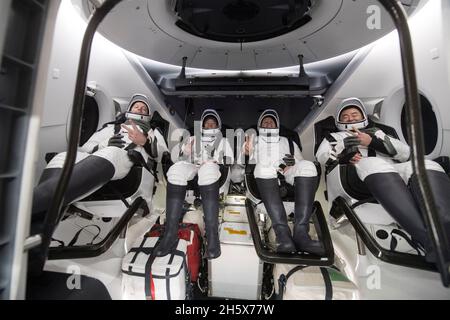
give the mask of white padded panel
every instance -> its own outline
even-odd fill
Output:
[[[378,204],[367,203],[359,206],[354,209],[355,213],[364,224],[388,225],[395,223],[395,220],[384,210],[382,206]]]
[[[172,8],[174,1],[168,0],[131,0],[120,3],[111,15],[107,17],[100,28],[101,33],[116,44],[136,54],[161,62],[180,65],[181,58],[185,55],[189,57],[188,66],[197,68],[233,70],[265,69],[289,66],[297,64],[296,57],[301,52],[305,57],[305,63],[323,60],[355,50],[380,38],[392,30],[393,26],[387,13],[381,8],[381,30],[368,30],[366,22],[370,15],[366,12],[369,5],[378,4],[376,0],[337,0],[331,1],[315,0],[310,13],[312,20],[303,27],[283,35],[262,41],[244,43],[243,48],[238,44],[215,41],[201,38],[185,32],[175,25],[177,18]],[[83,7],[85,16],[89,14],[87,0],[72,0],[73,4]],[[412,0],[411,12],[420,0]],[[224,55],[228,52],[229,56]]]

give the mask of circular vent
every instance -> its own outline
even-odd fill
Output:
[[[308,14],[311,8],[311,0],[230,0],[222,1],[200,0],[177,0],[175,10],[178,17],[176,24],[179,28],[196,36],[212,40],[224,42],[251,42],[264,40],[285,34],[299,28],[313,19]]]

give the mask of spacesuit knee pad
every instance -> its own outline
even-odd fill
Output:
[[[219,166],[215,163],[204,163],[200,168],[198,172],[198,182],[199,186],[205,186],[210,185],[214,183],[219,180],[221,175]]]
[[[380,173],[394,173],[398,171],[390,163],[383,159],[374,157],[362,158],[355,166],[359,177],[363,181],[370,175]]]
[[[185,186],[187,185],[188,181],[187,175],[185,171],[185,169],[180,163],[176,163],[170,167],[167,173],[167,178],[169,183],[174,185]]]
[[[67,152],[63,152],[58,154],[50,161],[46,167],[46,169],[61,168],[65,165],[64,164],[67,154]],[[77,152],[76,157],[75,164],[78,163],[89,156],[91,154],[84,152]]]
[[[445,170],[443,169],[441,165],[434,161],[430,160],[425,160],[425,166],[426,170],[431,170],[445,173]]]
[[[133,165],[133,163],[128,156],[127,151],[116,147],[107,147],[101,149],[94,153],[94,155],[102,158],[110,162],[114,166],[115,172],[114,177],[110,180],[119,180],[124,178],[128,174],[130,170]]]
[[[402,177],[405,182],[405,183],[409,183],[409,179],[410,179],[413,173],[413,170],[411,161],[409,161],[401,164],[397,164],[396,167],[401,167],[399,170]],[[445,173],[445,171],[437,162],[430,160],[426,159],[424,163],[425,165],[426,170],[431,170],[440,172]]]
[[[294,169],[295,174],[294,172],[295,177],[314,177],[318,175],[317,169],[313,162],[305,160],[303,160],[296,163]]]
[[[65,152],[57,154],[48,164],[47,163],[46,169],[58,168],[62,168],[64,164],[66,157],[67,153]]]
[[[262,165],[258,163],[255,167],[254,174],[255,178],[266,179],[275,179],[278,177],[276,168],[269,166]]]

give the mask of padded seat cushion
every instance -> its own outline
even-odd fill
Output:
[[[385,211],[381,205],[377,204],[369,203],[365,203],[355,208],[354,210],[359,219],[365,224],[384,225],[391,225],[397,222]]]

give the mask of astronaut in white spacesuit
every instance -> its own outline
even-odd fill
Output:
[[[221,255],[218,231],[219,197],[219,181],[221,174],[219,165],[231,165],[233,161],[233,152],[227,139],[222,136],[221,129],[222,125],[220,117],[214,109],[208,109],[203,112],[201,119],[201,137],[190,137],[181,149],[180,160],[171,166],[167,174],[168,179],[166,205],[166,226],[164,234],[155,252],[155,256],[165,256],[173,250],[177,243],[177,232],[188,182],[192,180],[198,175],[198,184],[202,202],[207,242],[206,257],[213,260]]]
[[[244,152],[256,160],[256,164],[254,173],[258,189],[273,226],[277,243],[277,252],[294,252],[301,251],[320,255],[324,254],[324,250],[319,241],[312,240],[309,235],[309,223],[312,212],[315,195],[318,185],[318,172],[313,162],[304,160],[297,145],[286,138],[279,135],[280,127],[279,116],[275,110],[269,109],[263,112],[258,121],[258,137],[253,139],[248,138],[244,146]],[[295,218],[293,236],[288,226],[286,212],[281,198],[278,180],[278,174],[283,175],[288,184],[295,186]]]
[[[399,140],[385,134],[380,128],[370,127],[365,108],[361,100],[354,98],[350,98],[343,101],[338,108],[336,113],[335,122],[338,132],[332,133],[323,140],[316,153],[316,157],[321,164],[328,165],[335,163],[348,163],[353,164],[360,179],[365,183],[372,194],[386,210],[426,251],[428,260],[433,261],[433,248],[422,217],[417,204],[417,187],[416,180],[412,179],[412,165],[410,159],[410,147]],[[450,191],[450,180],[440,165],[433,161],[425,160],[425,166],[441,219],[445,226],[446,234],[450,233],[450,203],[449,199]]]
[[[133,162],[130,158],[128,150],[138,151],[146,162],[149,158],[160,162],[163,153],[169,150],[158,128],[152,129],[150,124],[151,118],[150,103],[144,95],[133,95],[123,121],[105,125],[102,129],[97,132],[78,150],[75,164],[64,200],[65,205],[91,193],[98,189],[110,180],[119,180],[125,177],[133,166]],[[32,213],[35,220],[45,213],[49,207],[66,157],[66,152],[57,155],[49,162],[34,190]]]
[[[107,124],[90,138],[83,146],[78,149],[74,168],[64,197],[64,205],[69,204],[97,190],[111,180],[118,180],[123,178],[128,174],[134,163],[130,157],[135,152],[142,155],[142,162],[148,163],[149,160],[160,161],[164,152],[168,151],[165,141],[158,128],[152,129],[151,124],[152,115],[148,98],[143,95],[138,94],[133,96],[125,114],[120,116],[114,123]],[[42,174],[39,183],[34,189],[32,211],[31,234],[38,234],[42,233],[47,222],[46,216],[55,192],[67,153],[60,153],[51,160]],[[47,255],[47,249],[40,246],[29,251],[29,275],[39,276],[42,271]]]

